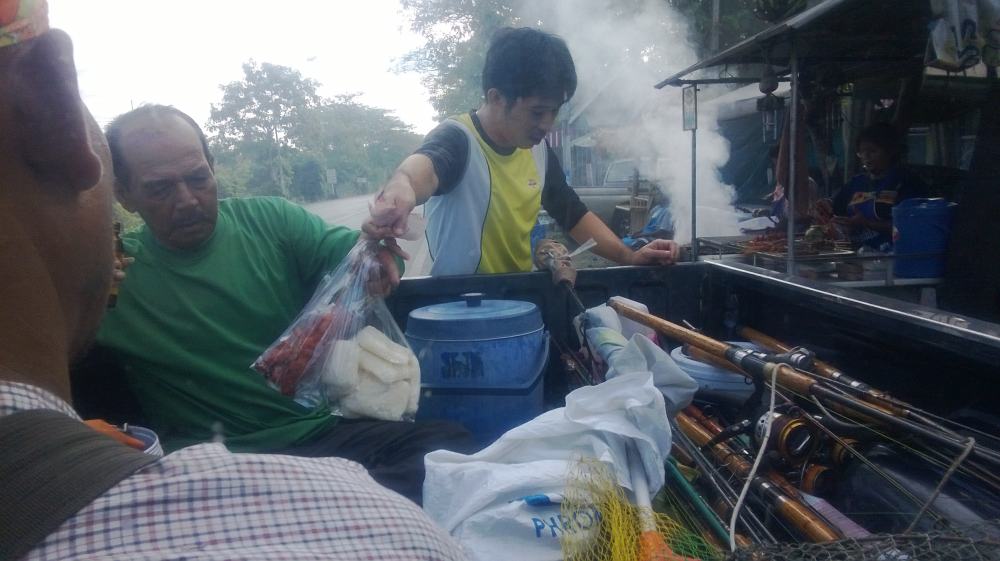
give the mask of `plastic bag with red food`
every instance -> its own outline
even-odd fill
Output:
[[[367,418],[385,420],[412,419],[417,410],[420,388],[420,372],[417,360],[381,297],[372,293],[370,287],[381,274],[377,242],[360,241],[335,270],[323,279],[313,296],[293,323],[251,366],[260,372],[283,394],[293,397],[301,404],[312,407],[329,404],[333,413],[349,418]]]

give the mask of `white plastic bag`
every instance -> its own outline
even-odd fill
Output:
[[[581,459],[593,459],[608,466],[620,485],[631,488],[626,449],[628,442],[634,442],[647,476],[649,489],[655,493],[664,483],[663,462],[670,449],[670,432],[664,395],[671,395],[671,409],[688,405],[693,395],[694,381],[673,364],[669,356],[640,334],[610,356],[609,380],[599,385],[581,388],[567,395],[565,408],[555,409],[505,433],[491,446],[471,456],[445,451],[432,452],[425,457],[424,510],[465,546],[472,559],[534,561],[562,559],[560,538],[586,539],[600,514],[585,507],[567,517],[561,513],[558,499],[566,488],[567,478]],[[658,373],[660,386],[654,385],[653,373]],[[548,502],[525,498],[543,496]],[[671,364],[674,368],[661,368],[656,364]]]
[[[936,18],[930,25],[930,34],[925,56],[925,65],[948,71],[960,71],[976,65],[980,62],[983,42],[980,30],[979,3],[989,4],[994,0],[935,0],[932,4],[932,10]]]

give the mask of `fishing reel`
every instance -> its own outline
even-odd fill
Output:
[[[799,466],[813,453],[819,443],[819,439],[810,423],[801,418],[801,413],[795,407],[783,412],[776,411],[770,414],[771,420],[771,430],[768,439],[764,441],[769,416],[766,412],[756,421],[753,436],[757,444],[775,452],[779,459],[784,463],[790,466]]]
[[[773,419],[770,435],[765,443],[764,439],[769,413],[765,411],[753,422],[754,416],[726,426],[711,439],[700,448],[705,451],[720,443],[729,441],[741,435],[750,435],[756,444],[767,450],[771,462],[789,467],[799,467],[818,447],[820,439],[809,422],[802,418],[803,413],[796,407],[788,407],[777,410],[769,415]]]
[[[852,457],[852,449],[859,445],[858,440],[851,438],[844,438],[839,441],[834,443],[831,448],[830,457],[834,464],[838,466],[842,466],[846,464],[848,460]]]
[[[836,487],[836,480],[834,470],[828,466],[817,464],[809,464],[802,472],[799,484],[802,491],[811,495],[822,497],[831,497]]]

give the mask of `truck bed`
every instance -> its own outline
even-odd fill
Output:
[[[687,321],[712,336],[730,339],[737,327],[745,324],[793,344],[808,346],[821,357],[854,376],[941,415],[970,410],[1000,416],[1000,392],[982,390],[1000,382],[1000,326],[850,289],[837,289],[739,264],[701,262],[679,264],[669,268],[619,267],[579,271],[577,293],[586,306],[595,306],[618,294],[645,303],[652,313],[676,322]],[[552,287],[548,273],[535,272],[504,275],[406,278],[388,303],[402,329],[411,310],[429,304],[454,300],[465,292],[482,292],[489,298],[528,300],[539,306],[552,338],[571,345],[577,344],[570,322],[577,312],[563,288]],[[571,386],[557,359],[551,359],[546,374],[546,395],[549,406],[558,406]]]

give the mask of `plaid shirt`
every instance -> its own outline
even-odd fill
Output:
[[[64,523],[26,556],[28,560],[90,559],[113,560],[181,559],[350,560],[464,560],[460,547],[416,505],[377,484],[359,464],[339,458],[302,458],[285,456],[230,453],[222,444],[200,444],[172,453],[122,481]],[[0,381],[0,416],[31,409],[51,409],[79,418],[68,404],[45,390],[30,385]]]

